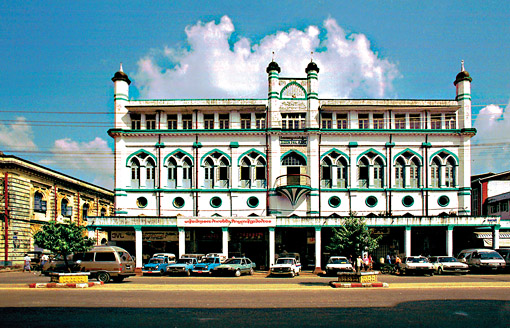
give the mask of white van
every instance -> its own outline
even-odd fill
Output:
[[[471,270],[486,270],[502,272],[505,268],[506,264],[505,261],[501,255],[495,251],[491,249],[466,249],[461,251],[457,257],[459,261],[468,264]]]

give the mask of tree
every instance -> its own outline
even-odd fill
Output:
[[[77,225],[74,223],[66,224],[50,221],[43,226],[41,230],[34,235],[34,241],[38,246],[49,250],[56,255],[60,255],[63,259],[67,270],[71,272],[67,258],[69,254],[86,252],[92,248],[96,241],[85,237],[85,227]]]
[[[353,255],[354,257],[361,256],[363,252],[372,252],[379,246],[379,240],[383,237],[381,236],[373,239],[367,226],[364,218],[350,216],[352,217],[345,219],[344,225],[338,228],[333,228],[334,233],[330,244],[325,248],[333,254],[346,256]]]

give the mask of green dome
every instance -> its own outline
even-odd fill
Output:
[[[268,73],[271,71],[277,71],[279,74],[281,71],[281,70],[279,66],[276,62],[272,61],[271,61],[268,66],[266,70],[267,74]]]

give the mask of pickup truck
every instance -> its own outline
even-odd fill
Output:
[[[190,276],[193,268],[197,263],[197,259],[195,258],[181,258],[176,261],[176,263],[169,264],[166,268],[166,274],[184,274],[188,276]]]
[[[143,266],[142,271],[143,274],[157,274],[164,275],[166,271],[167,266],[172,263],[169,258],[170,257],[162,256],[158,256],[150,259],[148,263]]]
[[[289,275],[292,277],[297,276],[295,275],[300,275],[301,269],[301,263],[300,263],[296,260],[297,259],[292,257],[288,257],[286,258],[278,258],[276,264],[272,265],[270,271],[270,275]]]

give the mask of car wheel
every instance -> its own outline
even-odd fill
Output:
[[[434,272],[430,272],[430,275],[431,277],[434,276]]]
[[[110,281],[110,275],[106,272],[101,272],[97,274],[97,280],[101,282],[106,283]]]
[[[162,270],[160,270],[161,277],[162,276],[166,273],[165,272],[162,268]]]
[[[298,275],[296,276],[299,276],[301,271],[302,270],[298,270],[296,274]]]
[[[236,270],[234,274],[236,278],[237,277],[240,277],[241,276],[241,272],[238,268],[238,270]]]
[[[443,269],[442,268],[438,268],[437,274],[440,275],[444,274],[443,273]]]
[[[254,271],[252,267],[249,272],[250,275],[253,275],[254,273]]]
[[[293,271],[291,271],[291,277],[293,278],[295,276],[295,272]]]
[[[188,277],[191,276],[191,270],[187,270],[186,273],[186,274]]]

